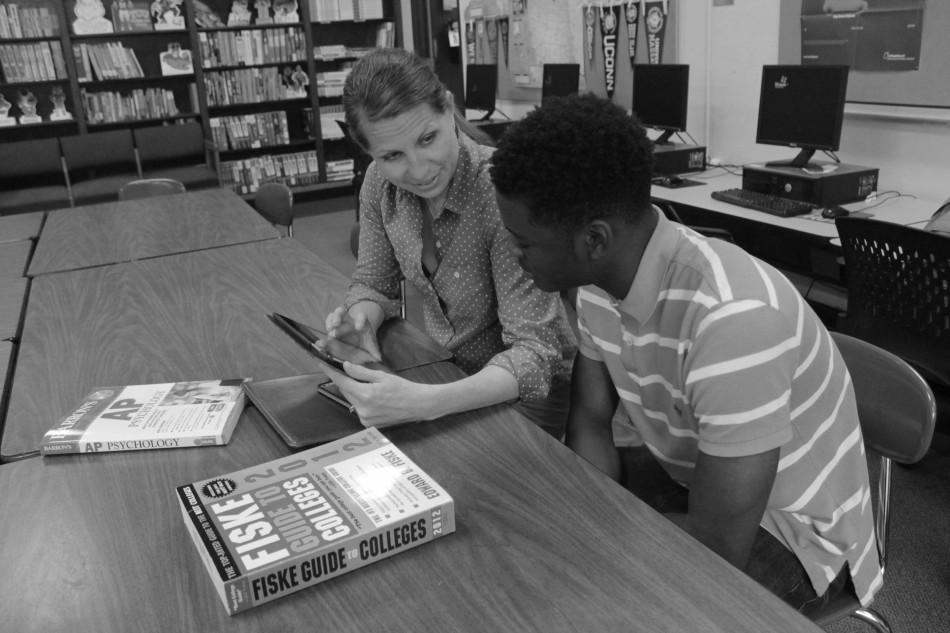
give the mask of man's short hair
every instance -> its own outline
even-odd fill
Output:
[[[650,206],[650,188],[653,165],[653,145],[637,119],[606,99],[589,94],[552,98],[507,129],[493,155],[490,173],[495,186],[502,195],[522,201],[531,209],[533,222],[546,226],[560,226],[566,229],[575,229],[594,219],[616,215],[635,222]]]

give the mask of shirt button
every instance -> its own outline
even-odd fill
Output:
[[[441,241],[438,241],[438,239],[435,243],[436,247],[441,248],[442,246]]]

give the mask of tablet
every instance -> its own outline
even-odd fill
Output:
[[[343,373],[343,362],[348,361],[354,364],[377,370],[390,371],[386,366],[378,361],[368,352],[362,348],[350,344],[336,338],[329,337],[323,332],[278,313],[271,313],[270,317],[272,321],[299,344],[321,361]]]

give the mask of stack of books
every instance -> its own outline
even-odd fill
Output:
[[[23,2],[5,2],[0,4],[0,38],[9,39],[51,37],[59,35],[59,22],[58,17],[52,9],[46,6],[37,7],[23,6]]]

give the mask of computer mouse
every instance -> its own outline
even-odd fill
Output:
[[[835,219],[835,218],[848,216],[851,212],[849,210],[841,206],[835,206],[824,208],[821,212],[822,217],[829,219]]]
[[[668,187],[677,187],[683,185],[683,178],[677,175],[671,175],[664,178],[664,185]]]

